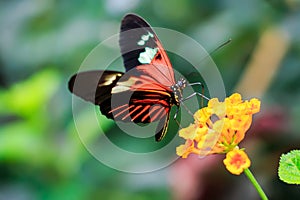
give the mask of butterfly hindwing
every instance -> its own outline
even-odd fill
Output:
[[[167,112],[166,112],[165,116],[161,118],[161,120],[159,122],[158,126],[156,130],[155,139],[157,141],[161,141],[164,137],[166,134],[169,122],[170,113],[168,113],[171,111],[169,111]]]
[[[166,113],[168,113],[170,109],[170,106],[168,102],[170,96],[152,92],[154,93],[138,91],[131,94],[126,92],[118,93],[112,95],[111,107],[112,107],[110,113],[112,113],[113,119],[117,121],[141,123],[149,123],[154,121],[158,121],[165,117]],[[130,96],[128,101],[126,96]]]

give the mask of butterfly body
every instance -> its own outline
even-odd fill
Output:
[[[168,57],[158,38],[147,22],[140,17],[134,14],[128,14],[122,19],[119,43],[126,72],[108,71],[101,70],[82,72],[76,74],[69,80],[69,89],[71,92],[87,101],[100,106],[101,113],[108,118],[118,121],[141,123],[147,123],[159,121],[155,137],[156,141],[160,141],[166,133],[168,124],[171,107],[175,105],[179,108],[182,97],[182,91],[186,85],[186,80],[182,78],[176,83],[173,69]]]

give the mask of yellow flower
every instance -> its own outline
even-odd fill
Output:
[[[221,102],[216,98],[210,99],[207,106],[197,111],[194,115],[195,122],[187,127],[180,130],[178,135],[188,141],[185,144],[178,147],[177,150],[177,154],[185,159],[191,152],[201,156],[209,154],[224,153],[231,151],[244,139],[246,131],[248,130],[252,122],[252,115],[260,111],[260,101],[254,98],[249,101],[243,101],[241,95],[236,92],[222,102]]]
[[[209,107],[205,107],[201,109],[197,111],[196,111],[195,115],[194,113],[195,124],[200,127],[201,126],[205,126],[204,122],[208,122],[206,121],[209,120],[211,116],[211,109]]]
[[[196,130],[197,126],[194,124],[189,124],[191,125],[185,128],[182,128],[179,132],[179,136],[187,140],[190,139],[190,140],[194,140],[196,136]]]
[[[219,118],[223,118],[226,114],[226,104],[222,103],[224,102],[219,102],[217,98],[215,98],[211,99],[208,103],[208,109],[209,107],[212,111],[210,112],[214,114]]]
[[[176,148],[176,151],[177,155],[181,156],[183,158],[187,158],[187,157],[190,153],[194,153],[198,154],[199,153],[198,151],[200,150],[195,149],[194,146],[194,141],[189,139],[188,139],[184,145],[181,145]]]
[[[226,158],[222,161],[225,165],[227,170],[231,173],[236,175],[240,175],[244,170],[250,167],[251,162],[246,153],[242,150],[236,148],[231,151],[230,151],[226,154]]]

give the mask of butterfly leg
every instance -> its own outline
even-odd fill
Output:
[[[182,102],[187,100],[197,95],[197,96],[201,96],[200,97],[209,101],[210,99],[201,93],[197,92],[195,92],[190,95],[186,97],[181,100]]]
[[[176,109],[173,119],[176,120],[179,110],[179,107],[176,107]]]
[[[202,94],[204,94],[204,85],[200,82],[196,82],[194,83],[190,83],[189,86],[200,85],[201,87],[201,95],[199,96],[203,97],[201,99],[201,105],[203,108],[203,102],[204,96],[206,100],[207,99],[209,98],[207,98]]]
[[[180,129],[182,129],[181,125],[180,124],[177,120],[177,116],[179,111],[179,107],[176,107],[177,110],[176,111],[173,117],[173,118],[177,124]]]
[[[177,109],[175,113],[173,118],[176,122],[180,129],[181,128],[182,130],[182,127],[178,121],[177,120],[177,116],[179,111],[179,107],[177,107]],[[193,114],[183,102],[181,100],[180,105],[182,105],[188,113],[192,116],[193,116]]]
[[[203,102],[203,99],[210,100],[209,98],[204,95],[204,85],[200,82],[196,82],[194,83],[189,83],[189,87],[190,86],[200,85],[201,87],[201,93],[197,92],[195,92],[192,94],[182,99],[181,102],[185,101],[197,95],[198,97],[199,95],[202,99]]]
[[[189,83],[189,86],[200,85],[204,91],[204,85],[200,82],[196,82],[194,83]]]
[[[188,108],[182,101],[180,101],[180,105],[182,105],[188,113],[192,116],[193,116],[193,114]],[[175,108],[177,109],[174,115],[174,120],[176,120],[179,110],[179,107]]]

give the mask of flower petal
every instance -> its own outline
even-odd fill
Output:
[[[183,127],[180,131],[179,129],[179,136],[187,140],[188,139],[193,140],[196,136],[196,130],[197,126],[194,124],[190,124],[188,127],[184,128]]]
[[[242,150],[238,149],[234,149],[226,154],[226,158],[222,161],[225,165],[227,170],[231,173],[236,175],[240,175],[244,170],[250,167],[251,163],[251,162],[246,153]]]
[[[190,139],[186,140],[185,144],[183,145],[178,146],[176,149],[176,153],[177,155],[182,157],[183,158],[187,158],[190,153],[194,153],[196,152],[194,148],[194,141],[192,140],[188,140]]]

